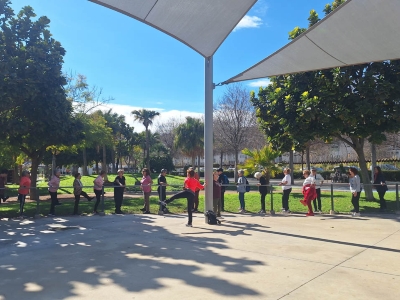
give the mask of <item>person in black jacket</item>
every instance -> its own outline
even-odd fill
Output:
[[[386,201],[384,198],[384,196],[387,190],[388,190],[384,176],[382,173],[381,168],[378,166],[377,165],[374,169],[374,181],[373,183],[378,193],[380,202],[380,209],[381,211],[385,211],[387,207],[386,206]]]
[[[254,175],[254,177],[260,182],[256,185],[258,185],[259,192],[261,197],[261,210],[257,213],[261,214],[265,214],[266,213],[265,200],[266,196],[268,193],[268,186],[267,186],[269,183],[266,177],[260,172],[256,172]]]
[[[167,171],[166,169],[162,169],[158,177],[157,182],[158,185],[157,190],[159,196],[159,200],[161,201],[165,201],[166,199],[166,190],[167,182],[166,177]],[[165,207],[167,206],[160,205],[160,210],[164,212],[168,212],[168,209]]]

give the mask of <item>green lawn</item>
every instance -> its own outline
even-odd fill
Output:
[[[135,192],[132,191],[125,195],[122,210],[128,213],[141,213],[139,209],[143,207],[143,199],[139,191]],[[350,192],[334,192],[334,207],[336,212],[343,213],[349,213],[352,208]],[[246,210],[252,213],[257,213],[260,209],[260,197],[258,191],[254,190],[245,194]],[[297,212],[306,213],[306,208],[299,202],[303,197],[299,189],[294,189],[290,196],[289,202],[290,208],[293,212]],[[9,217],[17,217],[20,206],[15,202],[5,203],[0,205],[0,218]],[[229,191],[225,195],[225,210],[234,213],[238,212],[239,202],[237,192]],[[71,215],[73,210],[73,194],[67,199],[61,199],[62,205],[56,207],[56,215]],[[375,213],[379,211],[379,205],[378,201],[365,201],[363,192],[360,201],[360,206],[361,212]],[[47,189],[43,188],[41,192],[42,195],[39,204],[39,210],[40,214],[45,215],[48,213],[50,204],[49,200],[43,200],[48,198]],[[168,205],[168,207],[171,213],[183,213],[186,209],[186,200],[177,200]],[[106,188],[105,212],[108,214],[114,212],[114,208],[113,193],[111,188]],[[322,209],[324,213],[328,213],[331,208],[331,197],[329,191],[322,191]],[[175,187],[169,186],[167,190],[181,190],[183,177],[167,176],[168,184],[178,185]],[[89,202],[81,196],[80,209],[81,213],[88,214],[93,211],[94,202]],[[395,192],[388,192],[385,197],[387,201],[389,213],[393,213],[396,209]],[[279,212],[281,208],[281,190],[277,188],[273,195],[274,205],[274,211]],[[155,191],[157,187],[153,187],[154,194],[150,199],[151,205],[150,209],[152,213],[158,213],[158,198]],[[25,206],[25,214],[32,217],[36,211],[36,202],[27,202]],[[82,179],[84,185],[91,185],[95,176],[88,176]],[[72,186],[72,178],[68,177],[64,177],[62,181],[63,186]],[[204,192],[200,192],[200,209],[204,208]],[[134,184],[135,180],[131,175],[126,176],[128,185]],[[271,198],[269,194],[267,197],[267,212],[271,207]],[[73,193],[71,188],[61,189],[60,193]],[[93,188],[86,188],[87,192],[93,195]],[[45,187],[47,183],[41,183],[39,186]],[[235,186],[231,186],[234,191]],[[374,197],[378,197],[375,192]]]

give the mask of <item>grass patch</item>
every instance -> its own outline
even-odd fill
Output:
[[[140,208],[143,208],[143,199],[140,193],[135,194],[129,193],[124,196],[122,210],[127,213],[141,213]],[[350,192],[334,192],[334,207],[336,212],[343,213],[349,213],[352,208]],[[252,213],[258,212],[261,208],[260,199],[260,195],[256,190],[245,194],[246,210]],[[19,205],[16,201],[8,203],[2,203],[0,206],[0,218],[18,217]],[[306,213],[306,208],[299,202],[303,197],[299,188],[290,194],[289,204],[290,208],[293,212]],[[229,191],[225,193],[225,211],[235,213],[238,211],[239,203],[237,192]],[[63,216],[71,215],[73,211],[74,201],[72,195],[66,199],[61,199],[62,205],[56,207],[56,215]],[[360,209],[361,213],[375,213],[379,211],[379,201],[366,201],[362,192],[360,203]],[[182,213],[186,212],[186,200],[180,199],[169,204],[168,207],[171,213]],[[89,202],[81,196],[79,208],[80,213],[86,214],[90,214],[93,210],[95,200]],[[105,212],[109,214],[114,212],[114,208],[113,193],[112,189],[106,189]],[[322,191],[322,209],[324,213],[329,213],[331,206],[331,196],[329,191]],[[388,212],[393,213],[396,209],[395,192],[387,192],[385,198],[387,200]],[[279,212],[281,207],[281,200],[282,194],[278,189],[273,193],[274,210]],[[43,215],[47,215],[50,207],[50,200],[41,200],[39,203],[39,213]],[[30,216],[34,216],[36,211],[36,202],[31,202],[25,203],[25,215]],[[150,211],[153,213],[158,213],[158,195],[154,194],[150,199]],[[199,207],[201,211],[204,206],[204,192],[200,192]],[[266,206],[268,212],[271,207],[271,198],[269,194],[266,199]],[[177,182],[180,186],[183,181],[183,177],[177,177]],[[93,195],[93,191],[89,188],[90,195]],[[94,179],[96,176],[86,176]],[[377,192],[373,195],[378,198]],[[168,178],[168,182],[173,181]]]

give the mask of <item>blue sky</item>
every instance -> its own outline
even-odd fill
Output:
[[[159,31],[119,13],[85,0],[11,0],[16,14],[23,6],[31,5],[38,16],[46,16],[51,20],[50,30],[56,40],[60,41],[67,52],[65,57],[64,70],[85,75],[90,85],[102,88],[105,99],[112,96],[115,100],[107,105],[119,114],[125,114],[127,122],[133,125],[138,132],[144,127],[134,123],[129,113],[134,109],[141,108],[157,110],[161,113],[158,123],[173,117],[183,118],[188,115],[199,116],[204,112],[204,58],[190,48]],[[218,83],[228,79],[253,65],[288,43],[288,33],[296,26],[307,27],[309,11],[314,8],[323,18],[323,9],[328,0],[259,0],[241,22],[239,26],[232,32],[214,55],[214,82]],[[250,90],[257,90],[259,85],[266,85],[266,80],[248,81],[241,83]],[[214,102],[221,98],[225,90],[224,86],[214,89]]]

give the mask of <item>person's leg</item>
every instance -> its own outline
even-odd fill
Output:
[[[49,192],[51,199],[50,211],[49,213],[53,215],[55,214],[55,207],[57,204],[57,192]]]
[[[221,211],[224,211],[224,201],[225,187],[221,187],[221,196],[220,200],[221,204]]]
[[[240,192],[239,191],[239,196],[240,206],[241,210],[244,210],[245,208],[244,197],[244,193]]]
[[[94,190],[94,191],[96,198],[96,202],[94,206],[94,212],[97,213],[97,209],[100,202],[101,198],[102,191],[100,190]]]
[[[312,201],[314,209],[314,211],[317,211],[317,198],[313,199]]]
[[[122,206],[123,198],[123,191],[122,189],[115,191],[115,213],[122,213],[121,206]]]
[[[73,213],[74,215],[78,214],[78,208],[80,199],[80,195],[75,195],[74,209]]]
[[[150,199],[149,201],[150,196],[150,192],[145,192],[144,195],[145,205],[146,211],[144,212],[150,212],[150,202],[149,204]]]
[[[221,200],[222,199],[218,198],[217,205],[217,217],[221,217]]]
[[[213,211],[216,215],[217,213],[217,208],[219,199],[214,197],[213,198]]]
[[[311,201],[307,201],[308,211],[307,215],[310,216],[314,215],[313,212],[312,208]]]
[[[285,189],[287,190],[283,190],[282,203],[282,205],[285,211],[288,211],[289,209],[289,195],[291,191],[291,189]]]
[[[352,203],[354,207],[354,211],[355,213],[359,213],[359,200],[360,194],[358,191],[357,196],[354,196],[352,193]]]
[[[24,215],[23,214],[24,207],[25,201],[25,195],[19,194],[18,195],[18,200],[20,204],[20,216]]]
[[[196,191],[194,194],[194,200],[193,198],[194,202],[194,211],[197,211],[198,210],[199,200],[199,192],[201,191]]]
[[[386,209],[386,202],[384,198],[385,192],[387,191],[379,190],[378,189],[378,193],[380,202],[380,209]]]
[[[192,208],[194,204],[194,200],[195,196],[193,193],[188,192],[186,193],[187,201],[188,219],[188,225],[192,225]]]
[[[261,193],[261,200],[260,198],[261,202],[261,210],[264,211],[266,210],[265,203],[266,194],[265,193]]]
[[[192,192],[186,191],[188,190],[185,190],[181,191],[177,193],[165,201],[167,203],[169,203],[177,199],[187,198],[187,193],[191,193],[193,196],[194,198],[194,193]]]
[[[322,208],[321,195],[321,190],[322,189],[318,188],[316,190],[318,205],[318,210],[322,211],[321,210]],[[315,204],[314,207],[315,209]]]
[[[79,194],[85,197],[88,201],[91,201],[93,199],[85,192],[83,191]]]

